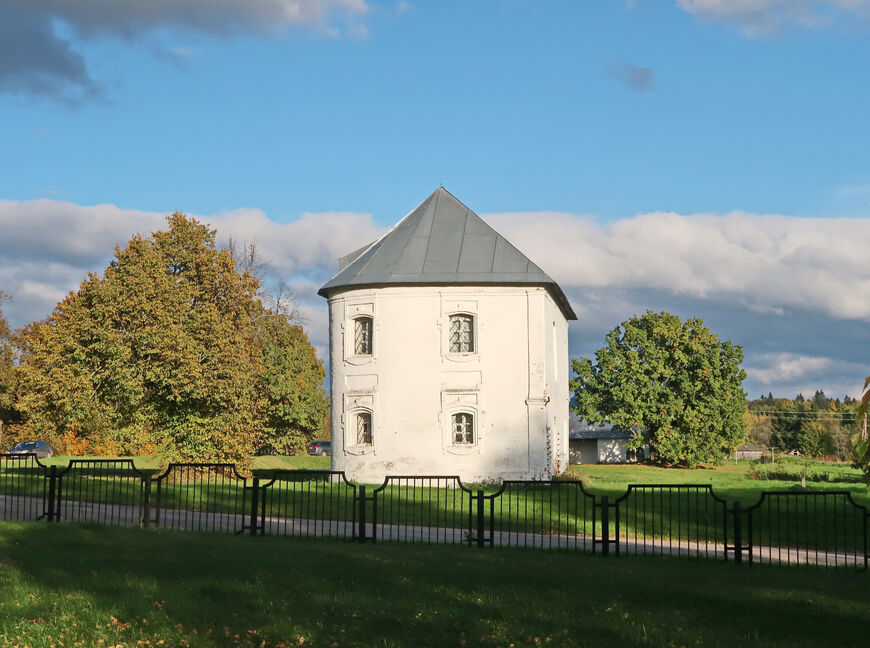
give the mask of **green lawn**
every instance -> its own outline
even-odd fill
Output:
[[[870,498],[860,472],[846,465],[790,459],[765,466],[744,462],[708,469],[671,469],[640,465],[596,465],[572,466],[569,474],[551,486],[545,483],[511,485],[485,512],[487,527],[492,515],[495,532],[553,535],[591,535],[594,526],[600,534],[600,514],[596,523],[592,499],[583,495],[584,490],[599,495],[610,495],[612,503],[624,495],[629,484],[684,484],[712,485],[717,496],[731,504],[738,499],[745,508],[759,501],[761,490],[784,490],[797,493],[849,492],[858,503],[870,506]],[[863,512],[837,497],[817,496],[813,498],[768,498],[756,515],[753,543],[860,551],[863,540]],[[681,489],[669,493],[636,491],[619,506],[620,535],[627,540],[635,537],[714,542],[724,538],[725,505],[704,491]],[[280,474],[266,494],[266,515],[287,518],[350,520],[355,518],[354,490],[337,477],[330,481],[312,474]],[[408,488],[397,484],[379,495],[378,521],[388,525],[438,526],[462,530],[469,527],[469,494],[456,488]],[[213,512],[247,513],[250,495],[232,475],[191,481],[166,480],[161,487],[162,507]],[[141,495],[141,484],[133,474],[125,478],[105,472],[95,480],[84,471],[74,471],[63,477],[62,492],[64,501],[84,500],[107,501],[136,506]],[[328,462],[328,457],[263,457],[255,459],[255,473],[264,481],[276,476],[275,470],[299,468],[318,469]],[[41,494],[42,480],[35,474],[28,479],[4,480],[0,473],[0,491],[9,494]],[[810,477],[806,492],[801,488],[799,473],[805,469]],[[499,487],[490,483],[481,487],[489,494]],[[616,512],[611,517],[611,536],[616,532]],[[368,520],[372,520],[373,502],[369,501]]]
[[[182,646],[318,647],[571,646],[864,646],[870,621],[870,582],[867,575],[809,569],[759,568],[664,559],[614,558],[458,547],[363,545],[342,541],[239,537],[149,530],[0,523],[0,644],[7,648]]]
[[[567,476],[581,479],[587,489],[594,493],[618,497],[625,493],[629,484],[688,484],[711,485],[717,494],[729,500],[738,500],[745,505],[751,505],[758,501],[762,490],[795,490],[801,488],[801,472],[805,470],[809,476],[805,486],[809,490],[848,490],[859,503],[870,506],[870,495],[861,471],[845,463],[826,462],[793,457],[783,457],[770,465],[747,461],[727,462],[717,467],[689,469],[677,468],[665,468],[643,464],[603,465],[571,465]]]

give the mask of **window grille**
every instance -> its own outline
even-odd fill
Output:
[[[451,353],[473,353],[475,350],[474,337],[474,320],[473,316],[464,314],[460,314],[450,316],[450,338],[449,349]]]
[[[458,444],[469,445],[474,443],[473,415],[468,413],[458,413],[452,415],[453,443]]]
[[[371,421],[371,414],[367,413],[359,413],[356,418],[356,432],[357,436],[356,440],[356,444],[361,446],[365,445],[369,446],[373,444]]]
[[[373,326],[373,320],[369,317],[363,317],[355,319],[354,348],[354,354],[358,356],[368,355],[372,355],[372,344],[373,338],[372,334]]]

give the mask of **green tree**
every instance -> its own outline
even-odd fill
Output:
[[[309,441],[318,436],[323,436],[328,414],[328,399],[322,387],[326,373],[314,350],[301,326],[292,324],[283,316],[272,316],[265,319],[260,329],[266,367],[262,380],[264,392],[267,399],[263,432],[263,444],[281,453],[289,454],[302,450]]]
[[[863,469],[865,473],[866,480],[870,483],[870,436],[863,435],[863,424],[862,426],[862,434],[857,436],[853,451],[855,465]],[[870,376],[865,379],[859,406],[857,410],[857,416],[862,419],[867,415],[870,404]]]
[[[832,436],[829,430],[819,421],[809,421],[802,425],[798,438],[798,448],[803,455],[811,457],[819,457],[831,455],[835,452]]]
[[[638,431],[637,436],[628,443],[635,449],[648,442],[654,459],[667,464],[693,466],[703,462],[718,462],[734,450],[745,436],[744,412],[746,395],[741,386],[746,374],[740,367],[743,357],[742,348],[728,341],[722,342],[696,317],[683,322],[678,317],[665,312],[657,313],[647,311],[643,316],[630,318],[607,334],[606,345],[596,352],[595,361],[585,358],[572,362],[576,376],[571,383],[573,394],[572,410],[593,422],[609,422],[618,427]]]
[[[1,307],[0,309],[0,451],[5,451],[8,439],[6,433],[7,426],[17,419],[14,407],[16,375],[14,363],[14,352],[10,337],[10,330]],[[5,292],[0,291],[0,305],[9,298]]]
[[[21,426],[31,436],[50,439],[57,446],[104,454],[157,452],[176,459],[244,460],[264,443],[266,426],[276,418],[270,412],[290,392],[272,393],[276,358],[301,352],[311,362],[303,333],[292,348],[284,348],[288,335],[263,336],[259,321],[283,321],[279,314],[267,310],[259,298],[260,283],[250,272],[239,271],[231,254],[215,246],[215,231],[177,212],[168,218],[168,230],[133,238],[124,249],[118,248],[103,278],[91,273],[75,292],[69,294],[46,320],[28,326],[16,337],[21,353],[18,407],[25,418]],[[295,420],[286,415],[274,427],[287,435],[287,426],[306,417],[298,413]],[[308,380],[303,386],[322,396],[322,388]],[[305,407],[306,399],[297,397],[294,406]],[[277,330],[291,325],[285,323],[268,325]]]

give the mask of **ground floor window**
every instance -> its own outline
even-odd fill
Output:
[[[356,414],[356,445],[361,446],[370,446],[373,444],[372,425],[371,414],[367,412]]]
[[[452,415],[453,443],[459,445],[470,445],[474,443],[474,434],[473,415],[469,413],[457,413]]]

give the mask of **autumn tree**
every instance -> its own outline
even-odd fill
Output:
[[[675,315],[648,311],[642,316],[633,317],[607,333],[605,346],[596,352],[594,361],[585,357],[573,362],[575,377],[570,384],[573,392],[572,410],[592,422],[613,424],[617,427],[636,431],[636,436],[629,441],[629,447],[637,449],[648,442],[653,459],[666,464],[692,466],[705,462],[718,462],[733,451],[745,436],[745,393],[741,387],[746,373],[739,367],[743,359],[742,348],[727,341],[721,341],[696,317],[683,322]]]
[[[862,425],[862,433],[857,437],[853,452],[855,465],[863,469],[865,474],[866,481],[870,484],[870,436],[868,436],[866,428]],[[857,412],[858,416],[863,419],[867,416],[870,405],[870,375],[865,380],[862,390],[862,394]]]
[[[14,355],[10,337],[10,330],[2,310],[2,304],[10,297],[0,290],[0,451],[4,451],[7,444],[6,430],[9,424],[15,421],[16,417],[14,406],[15,383],[16,379],[15,369],[13,361]]]
[[[16,338],[22,354],[18,402],[29,436],[49,439],[60,447],[84,443],[91,454],[159,453],[174,459],[237,460],[248,457],[269,438],[310,438],[320,429],[310,421],[325,419],[325,397],[321,385],[324,372],[303,332],[280,315],[267,309],[259,299],[260,283],[249,271],[239,271],[231,254],[215,245],[215,231],[177,212],[168,218],[168,228],[149,237],[135,236],[124,249],[116,248],[115,256],[102,277],[90,273],[76,292],[70,293],[46,320],[27,326]],[[286,367],[300,371],[298,376],[277,376]]]

